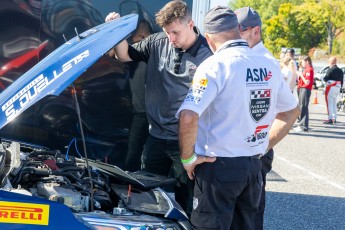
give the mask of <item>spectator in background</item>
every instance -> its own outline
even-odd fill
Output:
[[[145,108],[145,76],[147,65],[145,62],[142,61],[138,62],[127,62],[130,74],[130,78],[129,80],[131,92],[133,109],[133,116],[131,126],[129,132],[128,146],[128,150],[125,161],[125,170],[130,171],[136,171],[141,169],[142,161],[141,163],[142,154],[146,140],[149,135],[149,125]],[[132,38],[132,43],[136,43],[146,38],[152,34],[152,30],[150,25],[146,20],[142,20],[139,24]],[[112,53],[113,58],[114,57],[115,53]]]
[[[281,62],[281,67],[282,75],[284,79],[290,88],[293,94],[294,86],[292,87],[291,81],[292,79],[292,73],[290,68],[291,58],[288,56],[285,56]]]
[[[298,80],[298,86],[297,90],[298,98],[298,103],[301,110],[300,115],[298,118],[297,122],[298,126],[294,128],[295,133],[296,132],[308,132],[309,130],[309,110],[308,110],[310,98],[314,80],[314,72],[311,59],[309,56],[305,56],[304,58],[303,56],[302,62],[303,72],[298,72],[299,79]]]
[[[327,107],[328,119],[323,122],[325,124],[334,124],[336,123],[337,113],[337,99],[340,93],[340,91],[343,85],[343,81],[344,75],[343,71],[337,66],[337,61],[336,57],[333,56],[329,58],[329,64],[330,68],[327,70],[326,75],[324,78],[325,83],[326,81],[325,98]]]
[[[125,160],[124,170],[129,171],[136,171],[141,169],[142,161],[142,154],[146,140],[149,134],[149,125],[145,109],[145,76],[147,65],[145,62],[141,61],[142,62],[127,62],[126,65],[129,70],[129,80],[131,92],[131,98],[133,109],[133,115],[130,130],[129,128],[128,147],[127,154]],[[150,25],[146,20],[142,20],[138,25],[133,35],[129,38],[129,42],[133,44],[138,42],[152,34],[152,29]],[[109,52],[109,56],[115,58],[115,53],[112,48]]]
[[[296,86],[297,78],[297,73],[298,69],[297,64],[295,60],[295,50],[292,48],[286,50],[286,56],[290,57],[291,60],[290,61],[289,66],[290,70],[292,73],[292,77],[290,83],[290,89],[292,89],[292,93],[293,92]]]

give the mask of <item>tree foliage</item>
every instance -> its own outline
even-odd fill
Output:
[[[290,3],[280,5],[277,16],[271,18],[266,21],[266,28],[264,36],[264,39],[272,50],[276,52],[282,47],[297,47],[301,48],[303,53],[307,53],[311,48],[319,45],[325,35],[324,28],[320,20],[308,12],[313,8],[308,8],[300,6],[296,6]]]
[[[249,6],[258,11],[261,17],[262,21],[264,21],[272,17],[277,15],[280,5],[284,3],[291,3],[294,5],[298,5],[304,2],[304,0],[234,0],[230,2],[230,8],[234,10],[242,7]]]
[[[316,3],[315,9],[318,11],[317,17],[319,17],[323,24],[326,30],[327,34],[327,40],[328,50],[329,54],[332,54],[333,42],[336,37],[340,34],[344,32],[345,24],[345,19],[344,21],[345,13],[345,9],[344,2],[341,0],[321,0]]]
[[[274,53],[280,52],[281,47],[297,47],[301,48],[303,53],[307,53],[309,49],[327,44],[329,53],[331,54],[334,40],[338,35],[344,32],[345,26],[345,5],[342,0],[233,0],[230,4],[230,8],[234,10],[245,6],[249,6],[258,11],[263,22],[263,39],[267,47]],[[335,44],[342,44],[345,42],[339,41]],[[340,37],[343,39],[344,35]]]

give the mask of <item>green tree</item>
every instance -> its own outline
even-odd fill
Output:
[[[262,0],[234,0],[229,3],[229,7],[233,10],[247,6],[249,6],[256,10],[258,10],[260,8]],[[259,10],[258,12],[260,13]]]
[[[258,11],[263,22],[263,39],[267,47],[274,53],[279,52],[281,47],[300,47],[304,53],[308,52],[310,48],[319,46],[327,43],[328,53],[332,54],[334,40],[345,31],[345,6],[342,0],[234,0],[229,3],[230,8],[234,10],[245,6],[249,6]],[[343,44],[345,39],[340,37],[336,44]]]
[[[316,9],[315,2],[309,2],[301,5],[295,6],[292,8],[291,12],[294,16],[295,23],[296,27],[295,27],[293,32],[297,37],[295,45],[302,48],[306,53],[311,48],[319,46],[323,41],[326,36],[326,32],[322,20],[320,20],[319,14]]]
[[[265,21],[263,37],[265,42],[266,47],[274,53],[279,53],[282,47],[294,47],[292,43],[291,34],[290,36],[293,23],[290,23],[295,20],[292,14],[291,15],[292,3],[281,4],[278,12],[276,16],[274,16],[269,19]]]
[[[260,15],[260,16],[263,22],[264,21],[272,17],[277,15],[280,5],[284,3],[292,3],[293,5],[297,5],[301,4],[305,1],[303,0],[234,0],[229,3],[230,8],[234,10],[235,10],[242,7],[249,6],[256,10]]]
[[[324,29],[321,21],[314,17],[309,13],[313,7],[307,7],[297,6],[290,3],[281,4],[278,11],[278,15],[272,17],[266,21],[266,25],[265,29],[264,38],[266,46],[276,53],[283,47],[297,47],[301,48],[303,53],[307,53],[311,48],[319,45],[323,40],[322,40],[325,35]]]
[[[328,48],[328,53],[332,55],[333,43],[335,38],[344,31],[345,25],[345,8],[343,0],[319,0],[314,3],[305,3],[299,7],[303,7],[314,10],[308,12],[313,15],[314,21],[316,23],[321,23],[326,31],[327,44]],[[314,7],[310,8],[309,7]]]

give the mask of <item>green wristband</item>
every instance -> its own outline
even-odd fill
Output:
[[[193,154],[190,158],[186,159],[182,159],[181,157],[181,160],[182,164],[187,166],[192,164],[197,160],[197,156],[194,152]]]

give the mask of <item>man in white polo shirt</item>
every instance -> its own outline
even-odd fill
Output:
[[[280,66],[278,62],[264,45],[261,38],[262,27],[262,22],[259,13],[251,7],[244,7],[238,9],[234,11],[237,16],[240,27],[240,32],[241,38],[246,40],[250,48],[256,53],[261,54],[270,59],[279,67]],[[274,157],[274,153],[273,149],[269,149],[265,155],[261,159],[262,166],[261,170],[263,181],[262,191],[259,206],[259,208],[256,219],[256,230],[263,230],[264,216],[266,195],[265,187],[266,185],[266,176],[268,172],[272,169],[272,164]]]
[[[193,207],[191,222],[195,229],[255,229],[255,219],[262,187],[261,164],[260,157],[286,135],[294,123],[299,113],[297,103],[280,74],[280,68],[263,55],[253,52],[246,41],[241,39],[236,14],[227,7],[218,6],[210,10],[206,15],[204,21],[204,30],[207,41],[214,54],[202,63],[197,70],[190,90],[176,115],[179,119],[179,137],[181,160],[190,178],[195,180]]]

